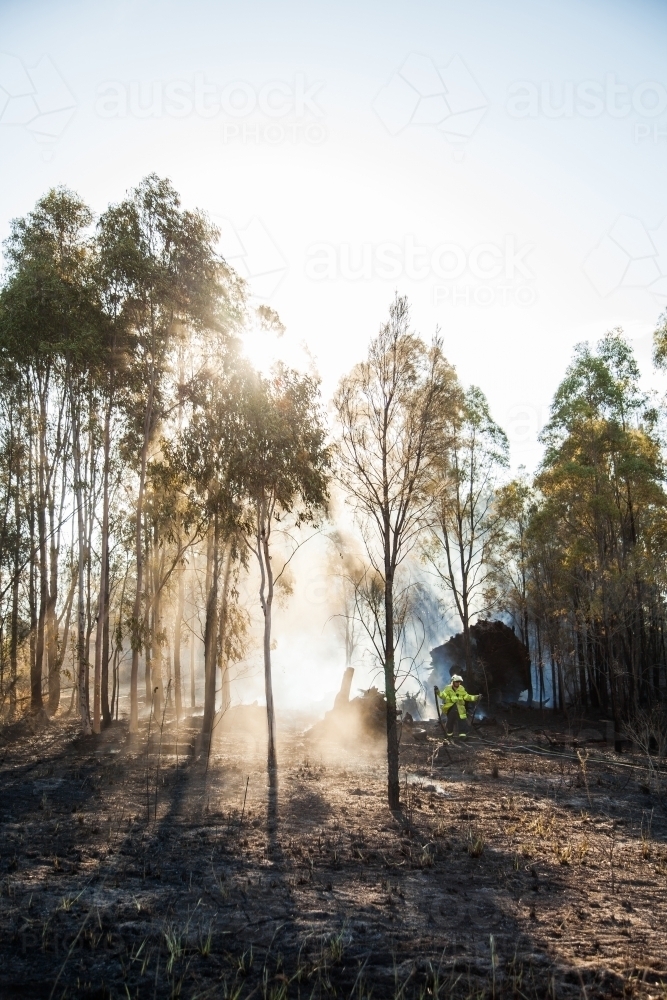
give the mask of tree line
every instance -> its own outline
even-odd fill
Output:
[[[118,716],[122,659],[129,658],[129,729],[137,733],[141,709],[158,716],[168,707],[180,716],[195,699],[195,643],[203,647],[203,733],[211,736],[217,713],[230,703],[230,669],[246,652],[251,618],[239,599],[239,580],[252,571],[258,582],[270,768],[277,762],[271,667],[273,603],[305,529],[331,523],[331,498],[342,499],[354,520],[354,558],[341,533],[330,535],[344,559],[346,644],[355,630],[383,675],[387,706],[388,798],[393,807],[399,804],[397,698],[406,677],[417,675],[425,637],[425,594],[448,629],[463,630],[467,666],[473,657],[469,628],[476,618],[494,613],[512,621],[532,654],[537,701],[559,711],[571,706],[607,711],[620,725],[632,712],[660,700],[667,684],[664,630],[665,494],[660,412],[638,388],[639,370],[621,331],[608,333],[595,348],[580,344],[555,396],[544,436],[544,459],[534,477],[509,478],[509,444],[478,387],[463,387],[436,334],[429,345],[412,330],[407,300],[397,295],[365,358],[342,378],[333,400],[334,425],[327,427],[317,378],[278,364],[267,378],[254,370],[243,354],[243,333],[252,325],[281,332],[280,318],[269,307],[252,305],[250,290],[216,250],[218,233],[203,212],[185,210],[169,181],[151,175],[97,218],[75,193],[62,188],[49,191],[26,216],[10,224],[0,304],[0,700],[6,720],[28,711],[44,718],[66,710],[79,712],[84,733],[98,732]],[[662,320],[655,335],[657,366],[667,359],[667,324]]]

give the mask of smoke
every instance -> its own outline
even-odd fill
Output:
[[[293,556],[274,599],[272,622],[272,677],[278,724],[296,716],[306,725],[331,710],[347,665],[355,669],[351,698],[374,686],[385,690],[381,662],[362,620],[365,604],[364,585],[380,585],[366,559],[363,543],[341,496],[334,494],[329,520],[316,529],[292,530],[288,522],[281,522],[272,539],[273,565],[276,576],[289,556]],[[425,709],[430,648],[442,633],[442,619],[438,602],[417,560],[406,560],[396,584],[396,615],[399,628],[397,655],[399,704],[408,698],[413,716],[429,714]],[[243,719],[243,725],[266,726],[264,669],[262,643],[263,617],[259,601],[259,575],[254,559],[244,567],[237,563],[230,601],[235,609],[231,619],[239,625],[228,667],[230,709],[224,726]],[[189,553],[186,574],[186,596],[182,634],[181,669],[184,711],[190,711],[190,663],[194,662],[196,711],[201,711],[204,698],[204,552]],[[176,611],[177,587],[165,588],[161,611],[166,640],[162,660],[166,678],[167,665],[173,663],[172,634]],[[129,681],[129,657],[121,659],[121,708]],[[217,706],[223,707],[222,676],[217,672]],[[140,668],[140,696],[143,687],[144,654]],[[247,714],[238,711],[239,706],[247,706]]]

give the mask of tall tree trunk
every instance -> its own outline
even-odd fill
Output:
[[[145,616],[144,633],[144,670],[145,692],[145,703],[147,707],[152,706],[152,638],[152,631],[151,622],[154,617],[149,607],[147,607]]]
[[[558,690],[557,685],[556,664],[551,643],[549,641],[549,654],[551,662],[551,677],[552,711],[557,713],[558,709]]]
[[[21,523],[20,502],[20,481],[17,468],[14,503],[15,540],[13,558],[12,599],[10,650],[10,669],[9,714],[11,720],[16,716],[17,700],[18,658],[19,619],[19,594],[21,570],[21,534],[20,527]]]
[[[112,397],[110,392],[105,411],[103,439],[103,502],[101,534],[100,581],[98,604],[98,611],[95,650],[94,677],[94,697],[93,732],[100,732],[102,723],[106,726],[111,722],[108,701],[108,592],[109,572],[108,568],[109,510],[110,440],[110,430],[112,403]]]
[[[49,532],[50,536],[49,557],[49,575],[48,598],[46,610],[46,643],[48,686],[48,711],[50,715],[54,715],[59,707],[60,699],[60,667],[58,655],[58,634],[56,614],[58,595],[59,530],[55,524],[55,505],[52,497],[49,506]]]
[[[168,681],[165,697],[165,708],[170,709],[172,702],[173,677],[172,670],[172,651],[167,638],[166,653],[167,681]]]
[[[46,614],[46,643],[48,686],[48,711],[52,716],[57,711],[60,703],[62,658],[58,649],[59,627],[57,616],[57,608],[59,592],[59,564],[61,529],[66,499],[68,492],[67,476],[68,468],[68,446],[72,437],[66,430],[63,435],[63,422],[66,422],[66,412],[68,408],[68,393],[63,391],[59,406],[56,442],[56,460],[61,462],[61,470],[59,492],[58,517],[56,522],[56,505],[55,488],[56,468],[54,463],[52,485],[49,494],[49,590]],[[64,381],[69,382],[69,364]]]
[[[260,569],[260,601],[264,618],[263,643],[264,672],[268,735],[267,762],[270,774],[274,776],[277,766],[275,719],[275,712],[272,687],[271,646],[272,607],[274,592],[274,581],[270,553],[270,526],[268,513],[266,509],[266,501],[263,499],[257,502],[257,534],[256,538]]]
[[[158,570],[156,565],[154,572],[153,620],[152,639],[151,680],[155,718],[161,718],[162,714],[164,695],[162,672],[161,616],[161,595],[157,578]],[[154,558],[157,564],[157,544],[154,553]]]
[[[73,422],[73,443],[75,494],[77,512],[78,550],[77,636],[77,671],[79,710],[84,734],[90,735],[91,727],[86,683],[88,670],[85,652],[86,605],[85,600],[85,542],[86,538],[84,516],[83,484],[81,478],[80,420],[77,402]]]
[[[84,481],[87,485],[86,536],[85,546],[86,566],[86,625],[85,648],[86,676],[86,697],[88,705],[89,718],[91,701],[90,692],[90,669],[91,661],[90,650],[92,630],[94,625],[92,611],[92,559],[90,555],[92,551],[95,519],[96,467],[95,460],[93,434],[91,425],[93,404],[89,397],[88,404],[88,440],[89,446],[86,453],[86,457]]]
[[[64,619],[62,644],[58,652],[57,668],[59,675],[66,657],[68,644],[72,609],[75,590],[76,577],[73,577],[68,595],[65,604],[65,608],[60,620]],[[57,620],[57,628],[60,628],[59,623]],[[72,687],[76,687],[74,681]]]
[[[545,692],[544,677],[544,666],[542,649],[541,634],[539,620],[535,620],[536,639],[538,659],[539,681],[540,692],[539,701],[540,710],[543,710]]]
[[[388,802],[390,809],[397,810],[400,806],[399,760],[395,674],[395,652],[393,586],[394,581],[390,547],[390,526],[387,518],[385,518],[384,532],[385,550],[385,577],[384,594],[385,616],[385,655],[384,670],[385,680],[388,780]]]
[[[196,707],[196,690],[195,667],[195,637],[194,630],[191,628],[189,637],[190,649],[189,663],[190,677],[190,708],[194,710]],[[193,618],[194,616],[195,601],[194,588],[194,582],[191,588],[191,612]]]
[[[107,555],[105,563],[104,604],[104,609],[102,625],[101,678],[101,700],[102,724],[104,728],[111,724],[112,716],[112,708],[109,704],[109,673],[110,651],[110,627],[109,604],[110,570],[107,543]]]
[[[210,739],[212,734],[215,711],[217,621],[218,607],[219,553],[219,519],[216,512],[213,528],[209,533],[207,548],[206,592],[207,598],[204,642],[205,646],[205,688],[202,733]]]
[[[152,586],[153,576],[150,570],[151,557],[150,536],[149,528],[147,524],[145,532],[144,559],[146,568],[145,579],[146,584],[145,591],[145,613],[143,630],[144,644],[144,670],[145,692],[145,703],[149,710],[153,709],[152,657],[152,645],[155,626],[155,619],[153,603],[153,593]]]
[[[33,448],[29,445],[28,477],[29,481],[29,527],[30,549],[29,576],[29,603],[30,625],[29,651],[30,667],[31,697],[34,690],[36,696],[41,702],[41,665],[37,666],[36,646],[38,614],[37,609],[37,591],[36,582],[38,551],[36,540],[36,513]]]
[[[231,577],[232,561],[232,545],[230,541],[227,548],[225,567],[223,578],[219,620],[218,650],[219,664],[221,675],[221,707],[223,712],[227,711],[231,702],[229,667],[225,653],[225,644],[228,620],[229,598],[229,586]]]
[[[143,575],[143,511],[149,440],[149,436],[152,423],[152,414],[154,390],[154,372],[144,418],[143,436],[140,463],[140,470],[136,509],[135,548],[136,572],[135,594],[133,610],[133,628],[130,697],[130,732],[134,733],[138,732],[138,682],[139,652],[141,648],[141,627]],[[148,649],[148,638],[144,646]]]
[[[31,711],[43,714],[42,678],[45,644],[45,632],[46,612],[48,601],[48,575],[46,525],[46,508],[47,500],[46,477],[46,433],[47,411],[45,395],[47,388],[40,386],[39,399],[39,442],[37,522],[39,554],[39,607],[35,653],[34,670],[31,679]]]
[[[182,710],[181,670],[181,633],[185,599],[184,566],[181,558],[178,565],[177,598],[176,618],[174,628],[174,673],[175,695],[175,708],[177,721],[181,718]],[[183,386],[185,381],[184,356],[184,349],[183,340],[181,339],[178,350],[178,372],[179,386]],[[177,425],[179,435],[182,431],[183,413],[183,394],[179,388],[178,399],[178,416]],[[179,551],[182,543],[180,525],[177,534],[177,544]]]
[[[181,649],[182,639],[181,635],[184,610],[185,594],[184,565],[180,564],[178,568],[178,594],[174,632],[174,651],[173,655],[174,669],[175,701],[176,718],[180,719],[182,712],[182,690],[181,667]]]

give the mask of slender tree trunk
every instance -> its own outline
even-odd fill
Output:
[[[260,568],[260,598],[264,619],[263,642],[264,671],[268,737],[267,762],[270,774],[275,776],[277,764],[275,721],[275,712],[272,687],[271,646],[272,607],[274,592],[274,581],[270,553],[270,521],[266,507],[266,501],[262,498],[257,505],[257,532],[256,539]]]
[[[588,710],[588,695],[586,681],[586,673],[585,652],[586,648],[585,625],[578,615],[575,618],[575,644],[577,652],[579,678],[580,696],[581,702],[584,709]]]
[[[86,631],[85,635],[86,691],[89,719],[91,702],[90,691],[90,669],[91,663],[90,648],[93,625],[92,606],[92,560],[90,556],[92,549],[92,540],[95,517],[95,478],[96,468],[94,458],[94,451],[93,436],[91,424],[92,402],[88,399],[88,448],[86,454],[84,481],[86,485],[86,526],[85,546],[86,588]]]
[[[539,698],[540,703],[539,705],[541,712],[544,705],[545,686],[544,683],[544,667],[542,649],[540,624],[536,619],[535,624],[538,660],[539,680],[540,693]]]
[[[112,716],[113,697],[111,708],[109,704],[109,673],[110,651],[110,628],[109,605],[110,573],[108,550],[107,542],[107,554],[105,564],[104,602],[103,607],[101,666],[101,700],[102,722],[103,729],[111,724]]]
[[[36,514],[33,449],[29,444],[29,461],[28,466],[29,488],[29,526],[30,548],[29,583],[29,602],[30,624],[29,654],[30,662],[31,697],[34,689],[36,697],[41,701],[41,663],[38,671],[36,647],[38,615],[37,610],[37,591],[36,582],[38,550],[36,542]]]
[[[20,506],[20,482],[17,469],[14,502],[15,540],[13,559],[12,599],[10,653],[10,674],[9,711],[10,719],[15,718],[17,705],[18,654],[19,624],[19,594],[21,570],[21,534],[20,527],[21,523]]]
[[[565,699],[564,680],[562,663],[559,659],[557,662],[557,673],[559,688],[559,707],[561,712],[565,712]]]
[[[172,651],[169,643],[167,640],[166,653],[167,679],[168,683],[165,698],[165,707],[170,709],[172,702],[173,675],[172,672]]]
[[[399,758],[395,677],[394,605],[393,600],[393,570],[390,547],[390,525],[387,517],[385,517],[384,531],[385,551],[385,575],[384,594],[385,616],[385,660],[384,664],[386,707],[387,751],[388,773],[388,803],[391,810],[400,809]]]
[[[390,574],[385,580],[385,626],[386,630],[385,647],[385,663],[384,667],[386,700],[387,758],[388,764],[388,803],[391,810],[400,809],[399,759],[395,676],[394,626],[393,615],[393,580]]]
[[[212,734],[215,709],[217,621],[218,608],[219,550],[219,520],[216,513],[213,527],[209,534],[207,549],[207,569],[206,573],[207,597],[205,632],[205,688],[202,733],[210,739]]]
[[[182,559],[178,565],[177,598],[176,618],[174,628],[174,660],[175,708],[177,720],[182,716],[181,663],[181,635],[185,596],[184,567]],[[178,370],[179,386],[183,385],[185,380],[183,340],[180,340],[178,354]],[[179,390],[178,419],[177,423],[179,435],[182,431],[183,411],[183,395]],[[180,551],[181,541],[180,525],[177,535],[177,544]]]
[[[60,665],[58,655],[58,631],[56,617],[56,612],[58,596],[58,575],[59,547],[57,541],[59,533],[55,525],[55,506],[52,498],[49,504],[49,525],[50,535],[49,558],[49,577],[48,598],[46,610],[46,642],[48,685],[48,711],[50,715],[54,715],[59,707],[60,699]]]
[[[175,702],[176,718],[180,719],[182,712],[182,691],[181,668],[182,623],[184,611],[185,595],[184,566],[180,565],[178,569],[178,594],[174,632],[174,670]]]
[[[152,671],[152,645],[155,626],[155,619],[153,603],[152,576],[150,569],[150,561],[151,551],[148,525],[145,532],[144,559],[146,568],[145,577],[145,613],[143,630],[144,644],[144,671],[145,693],[145,704],[151,711],[153,706]]]
[[[153,618],[151,675],[152,679],[151,683],[154,700],[154,712],[155,718],[161,718],[164,696],[162,673],[162,652],[160,628],[161,624],[161,596],[158,583],[154,580]],[[154,573],[157,575],[157,568]]]
[[[113,720],[114,714],[114,706],[117,700],[118,669],[118,650],[114,650],[112,666],[112,677],[111,710],[111,717]]]
[[[109,661],[112,661],[112,685],[113,683],[108,725],[115,718],[117,721],[118,715],[119,683],[119,661],[122,653],[123,641],[122,624],[125,605],[125,597],[129,568],[128,562],[122,584],[118,606],[119,610],[118,617],[118,628],[115,637],[113,654],[110,653],[110,618],[109,614],[110,600],[110,590],[108,581],[106,590],[107,596],[107,615],[106,626],[103,638],[103,669],[108,670]],[[114,702],[115,704],[115,716],[114,715]],[[107,571],[109,565],[107,560]]]
[[[225,567],[223,577],[220,613],[219,618],[218,653],[221,676],[221,711],[226,712],[230,705],[231,701],[229,671],[229,666],[225,652],[225,645],[228,617],[228,602],[232,563],[232,546],[231,541],[227,548]]]
[[[467,589],[464,585],[461,602],[463,607],[462,622],[462,627],[464,639],[464,649],[466,678],[466,682],[469,683],[472,676],[472,654],[470,632],[470,626],[467,595]]]
[[[145,617],[144,634],[144,670],[145,692],[145,704],[150,707],[152,703],[152,667],[151,663],[152,657],[151,653],[152,647],[151,611],[147,608]]]
[[[110,392],[105,411],[103,439],[103,502],[101,534],[100,583],[99,591],[94,670],[94,697],[93,730],[100,733],[102,721],[106,727],[110,720],[108,701],[108,599],[107,595],[109,578],[108,565],[109,507],[110,441],[110,428],[112,401]],[[105,656],[104,652],[104,637],[105,631],[107,635]]]
[[[45,646],[45,632],[46,612],[48,601],[48,575],[46,529],[46,428],[47,414],[46,409],[45,388],[40,387],[39,398],[39,442],[37,523],[39,554],[39,607],[35,653],[34,670],[31,679],[31,711],[39,713],[43,713],[42,682],[43,666]]]
[[[556,670],[556,665],[552,648],[549,642],[549,652],[551,663],[551,677],[552,699],[552,712],[558,712],[558,694]]]
[[[52,716],[57,711],[60,703],[62,658],[58,650],[59,626],[57,618],[57,609],[59,590],[59,566],[61,527],[67,493],[68,441],[72,436],[66,431],[63,436],[63,423],[67,421],[65,416],[68,406],[68,392],[63,392],[59,407],[56,452],[56,456],[61,465],[58,512],[58,524],[56,520],[55,488],[49,492],[49,590],[46,614],[46,642],[48,685],[48,711]],[[66,381],[69,382],[69,365],[67,369]],[[53,472],[53,483],[55,484],[55,466]]]
[[[59,674],[66,657],[68,643],[72,609],[75,590],[75,579],[73,579],[67,599],[64,611],[64,619],[62,644],[58,654],[58,662],[57,664]],[[73,687],[76,687],[74,680]]]
[[[84,734],[89,735],[91,731],[86,681],[88,672],[85,651],[86,606],[85,601],[85,530],[83,502],[83,485],[81,477],[80,427],[78,403],[73,421],[73,444],[75,491],[75,499],[77,510],[78,550],[77,633],[77,671],[79,710]]]
[[[189,662],[190,676],[190,707],[193,711],[196,707],[196,691],[195,668],[195,636],[192,629],[189,636],[190,652]],[[194,614],[194,587],[193,585],[191,599],[191,609]]]
[[[135,550],[136,570],[136,581],[133,611],[133,629],[130,692],[130,732],[134,733],[138,732],[138,684],[139,652],[141,648],[140,624],[142,612],[143,589],[143,509],[149,440],[149,432],[152,421],[152,406],[153,392],[152,387],[144,419],[144,430],[141,454],[139,483],[136,508]],[[148,639],[145,639],[145,648],[148,649]]]

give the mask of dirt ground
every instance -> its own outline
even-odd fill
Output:
[[[539,713],[524,712],[478,729],[467,744],[445,745],[435,723],[402,732],[402,813],[387,810],[383,746],[356,739],[315,744],[297,726],[280,734],[278,788],[267,786],[264,738],[247,728],[219,732],[209,755],[200,747],[193,718],[133,738],[118,723],[99,737],[81,738],[75,722],[59,721],[33,732],[26,722],[1,731],[0,992],[1,998],[293,998],[582,997],[667,997],[667,814],[665,792],[648,779],[643,759],[629,752],[619,756],[604,744],[567,745],[554,756]]]

